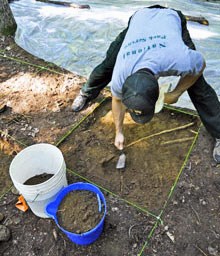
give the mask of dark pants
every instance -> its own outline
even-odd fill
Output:
[[[199,79],[188,89],[188,93],[204,125],[208,131],[212,136],[216,138],[220,138],[220,104],[217,97],[216,93],[212,87],[207,83],[203,75],[201,75]],[[91,74],[86,84],[85,83],[81,90],[81,93],[89,97],[89,99],[93,99],[97,97],[102,89],[107,86],[111,79],[113,71],[117,56],[129,26],[128,22],[128,27],[118,35],[116,39],[111,44],[107,52],[106,57],[103,62],[94,69]],[[195,46],[192,41],[186,26],[186,20],[183,14],[179,10],[177,12],[181,20],[182,28],[182,38],[185,44],[191,49],[195,49]],[[158,5],[155,5],[147,8],[166,8]]]
[[[128,29],[128,27],[120,33],[115,40],[111,43],[109,48],[106,54],[104,61],[95,68],[90,75],[88,80],[84,85],[81,90],[82,95],[83,94],[90,98],[88,99],[93,99],[97,97],[102,89],[108,85],[108,84],[111,80],[113,71],[117,56]]]

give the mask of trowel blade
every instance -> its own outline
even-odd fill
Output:
[[[123,152],[119,157],[116,167],[116,169],[121,169],[125,168],[126,160],[126,156]]]

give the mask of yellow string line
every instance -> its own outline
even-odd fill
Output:
[[[164,105],[164,108],[170,110],[176,111],[177,112],[182,113],[193,116],[198,117],[200,116],[198,114],[195,110],[193,113],[189,111],[181,109],[181,108],[176,107],[169,105]]]
[[[4,54],[0,54],[0,57],[2,57],[13,61],[27,65],[29,65],[39,68],[43,70],[46,70],[57,74],[64,75],[64,73],[59,72],[45,67],[40,65],[33,64],[26,61],[24,61],[20,59],[8,56]]]
[[[99,103],[98,104],[97,106],[84,117],[75,125],[63,135],[59,141],[55,144],[58,147],[70,134],[71,136],[72,132],[76,130],[84,120],[92,114],[95,110],[101,106],[103,102],[105,102],[108,98],[109,97],[105,98]]]
[[[0,200],[12,189],[13,185],[11,185],[8,190],[7,190],[0,195]]]

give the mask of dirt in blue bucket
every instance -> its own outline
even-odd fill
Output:
[[[83,190],[78,190],[76,191],[72,191],[65,196],[58,208],[57,215],[58,221],[60,226],[61,226],[68,231],[73,233],[80,234],[84,233],[96,227],[101,220],[104,214],[103,207],[99,211],[99,206],[96,194],[92,192]]]

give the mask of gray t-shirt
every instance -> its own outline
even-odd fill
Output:
[[[202,69],[204,60],[202,54],[196,51],[189,49],[189,47],[185,45],[182,39],[182,34],[181,21],[178,15],[174,10],[153,8],[145,8],[138,11],[132,16],[128,30],[119,52],[117,58],[113,73],[111,84],[111,89],[113,96],[121,98],[122,87],[126,78],[140,69],[145,68],[151,69],[157,78],[164,76],[184,76],[188,74],[198,74]]]

